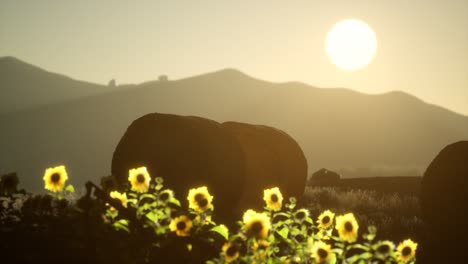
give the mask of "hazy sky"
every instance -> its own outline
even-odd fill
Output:
[[[0,56],[14,56],[43,68],[79,79],[99,83],[106,83],[112,78],[116,78],[118,83],[138,83],[156,78],[161,74],[167,74],[172,80],[226,68],[236,68],[257,78],[278,82],[287,81],[299,81],[321,87],[345,87],[367,93],[380,93],[392,90],[403,90],[425,100],[468,115],[468,0],[422,0],[310,1],[220,1],[188,1],[83,1],[44,1],[0,0]],[[347,72],[339,69],[328,61],[324,46],[327,31],[338,21],[346,18],[358,18],[368,23],[377,34],[378,46],[376,59],[365,69],[355,72]]]

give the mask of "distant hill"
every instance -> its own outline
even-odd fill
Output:
[[[273,83],[256,79],[236,70],[228,69],[174,81],[152,81],[130,88],[14,112],[0,116],[0,173],[17,171],[24,187],[30,190],[42,189],[42,174],[46,167],[62,163],[68,166],[72,182],[81,187],[84,181],[109,174],[113,151],[119,140],[132,121],[146,113],[157,112],[201,116],[222,122],[229,120],[274,126],[287,132],[297,140],[306,154],[310,172],[325,167],[332,170],[364,168],[383,168],[391,175],[402,175],[411,170],[421,173],[440,150],[447,144],[468,138],[468,117],[450,111],[424,102],[403,92],[394,92],[378,95],[368,95],[345,89],[318,88],[297,82]],[[29,75],[25,73],[21,78],[29,81]]]
[[[49,72],[13,57],[0,57],[0,114],[38,106],[97,94],[111,91],[117,88],[75,80],[59,74]]]

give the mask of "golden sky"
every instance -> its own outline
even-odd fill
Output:
[[[468,0],[439,1],[435,0],[297,1],[223,1],[219,0],[199,1],[77,1],[67,0],[45,1],[3,0],[0,3],[0,56],[13,56],[51,71],[61,73],[74,78],[99,83],[106,83],[114,77],[118,83],[138,83],[155,79],[161,74],[167,74],[172,80],[227,68],[235,68],[255,77],[275,82],[298,81],[321,87],[344,87],[367,93],[381,93],[394,90],[400,90],[414,95],[428,102],[468,115]],[[330,62],[325,52],[325,38],[329,29],[338,21],[347,18],[355,18],[365,21],[376,32],[378,43],[377,54],[373,62],[363,70],[351,72],[340,70]]]

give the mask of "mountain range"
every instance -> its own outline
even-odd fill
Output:
[[[319,88],[297,82],[275,83],[257,79],[234,69],[228,69],[177,80],[157,80],[134,85],[108,86],[79,81],[54,73],[49,72],[12,57],[2,57],[0,61],[0,174],[16,171],[20,178],[21,186],[31,191],[42,190],[42,174],[47,167],[63,164],[67,166],[71,183],[80,188],[87,179],[98,182],[100,177],[109,175],[113,150],[132,121],[145,114],[155,112],[200,116],[221,122],[234,121],[273,126],[286,132],[298,141],[306,156],[311,173],[323,167],[343,173],[343,177],[359,176],[420,175],[435,156],[445,145],[468,138],[468,117],[425,102],[409,94],[398,91],[375,95],[365,94],[342,88]]]
[[[95,95],[124,88],[128,88],[129,86],[112,87],[75,80],[66,76],[55,73],[49,72],[40,68],[22,61],[14,57],[9,56],[0,58],[0,82],[1,80],[0,114],[47,104],[55,103],[78,98]]]

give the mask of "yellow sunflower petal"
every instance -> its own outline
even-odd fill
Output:
[[[317,221],[319,228],[327,229],[328,228],[333,224],[333,221],[335,214],[329,210],[326,210],[319,216]]]
[[[183,215],[172,219],[172,220],[169,226],[170,230],[177,233],[175,234],[178,236],[188,236],[190,235],[190,231],[192,227],[192,222],[187,216]]]
[[[224,244],[222,248],[224,258],[225,258],[226,263],[229,263],[235,260],[239,257],[239,249],[238,245],[235,244],[230,242],[228,242]]]
[[[281,209],[282,205],[283,197],[278,187],[274,187],[274,188],[264,190],[264,196],[263,198],[266,204],[266,207],[271,210],[276,211],[282,210]]]
[[[197,188],[191,189],[190,189],[188,194],[187,199],[189,202],[189,208],[190,208],[198,212],[203,212],[209,209],[212,205],[213,196],[210,195],[206,186],[205,186]]]
[[[336,217],[336,223],[335,228],[338,232],[340,238],[345,241],[352,243],[356,241],[358,236],[358,229],[359,227],[357,222],[353,214],[350,213]]]
[[[321,241],[317,241],[312,248],[312,252],[311,257],[315,259],[317,263],[324,263],[328,262],[331,258],[333,254],[331,248],[331,246]]]
[[[303,221],[307,218],[309,217],[309,211],[306,209],[301,209],[297,210],[294,214],[294,220],[299,221],[297,222],[301,222]]]
[[[397,248],[398,256],[398,258],[400,261],[407,262],[415,257],[416,251],[418,244],[414,242],[410,239],[407,239],[399,244]]]
[[[252,210],[248,210],[248,211],[244,213],[244,228],[247,233],[247,235],[254,237],[258,239],[265,239],[268,235],[268,233],[271,228],[271,226],[270,217],[263,213],[258,213]]]
[[[45,189],[49,190],[53,192],[57,192],[62,191],[65,185],[66,180],[68,180],[68,175],[66,171],[65,166],[61,165],[62,166],[58,166],[46,169],[44,174],[43,179],[45,183]]]
[[[129,175],[128,179],[131,185],[132,190],[140,193],[144,193],[148,191],[149,186],[151,179],[146,167],[138,167],[140,168],[130,169],[129,171]]]
[[[123,207],[127,207],[127,198],[126,193],[122,193],[124,194],[117,192],[119,191],[113,191],[109,193],[111,198],[120,200],[121,203]]]

